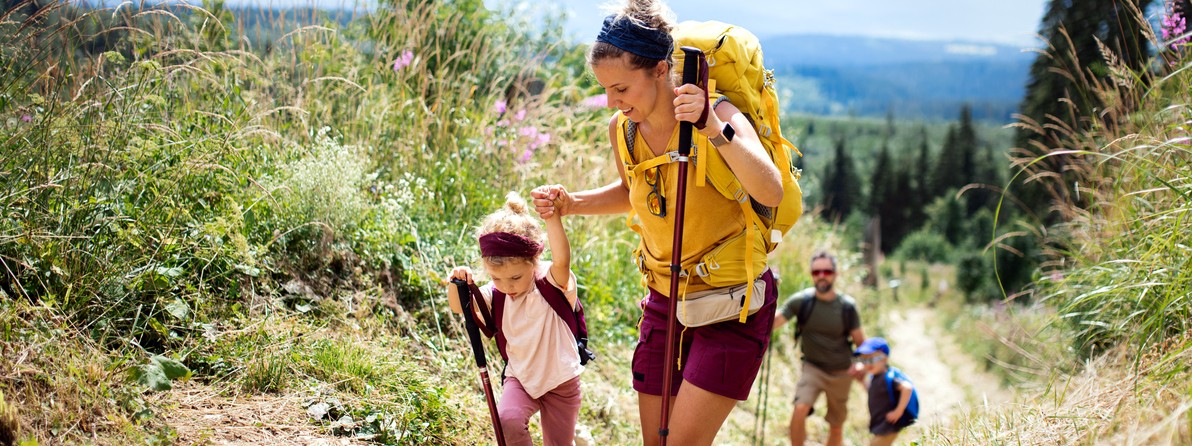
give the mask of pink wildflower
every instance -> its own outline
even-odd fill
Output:
[[[514,121],[520,121],[525,119],[526,115],[526,110],[524,109],[520,109],[522,110],[517,111],[514,117]]]
[[[1176,50],[1182,44],[1192,41],[1192,36],[1185,35],[1188,32],[1185,14],[1190,11],[1184,11],[1181,2],[1176,2],[1168,1],[1166,5],[1168,12],[1167,16],[1162,20],[1162,36],[1164,40],[1176,39],[1170,43],[1171,49]]]
[[[600,109],[608,107],[608,101],[607,94],[599,94],[592,96],[588,97],[581,100],[581,105],[585,107],[592,108]]]
[[[22,115],[20,119],[22,121],[27,123],[32,122],[33,118],[31,115],[25,114],[26,115]]]
[[[412,64],[414,55],[412,51],[406,50],[394,61],[392,65],[394,72],[398,72],[408,66]]]
[[[502,100],[497,100],[493,106],[494,111],[499,115],[505,113],[507,109],[507,105],[506,101]]]

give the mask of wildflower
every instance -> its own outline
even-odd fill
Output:
[[[528,148],[519,156],[518,161],[522,163],[525,163],[531,160],[533,153],[533,149]]]
[[[525,119],[526,115],[526,111],[525,109],[521,109],[516,113],[514,117],[514,121],[520,121]]]
[[[592,96],[588,97],[581,100],[581,105],[585,107],[592,108],[600,109],[608,107],[608,101],[607,94],[599,94]]]
[[[33,118],[31,115],[25,114],[20,117],[21,121],[22,121],[27,123],[32,122]]]
[[[1185,3],[1181,1],[1168,1],[1166,6],[1169,13],[1163,20],[1162,27],[1162,36],[1164,40],[1176,39],[1170,43],[1171,49],[1176,50],[1179,45],[1192,41],[1192,36],[1186,35],[1188,31],[1187,27],[1186,18]]]
[[[497,100],[493,106],[494,111],[499,115],[505,113],[507,109],[506,101],[502,100]]]
[[[406,50],[394,61],[392,65],[394,72],[398,72],[404,68],[412,64],[414,55],[412,51]]]

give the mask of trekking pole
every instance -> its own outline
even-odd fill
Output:
[[[456,285],[461,306],[465,321],[465,325],[482,383],[498,445],[505,446],[505,440],[487,368],[487,360],[484,352],[481,335],[473,312],[471,291],[466,281],[454,277],[451,282]]]
[[[665,371],[663,376],[662,399],[659,433],[661,446],[666,446],[669,432],[668,426],[669,420],[671,389],[674,372],[678,364],[672,364],[675,360],[674,342],[676,326],[676,318],[679,278],[681,271],[682,229],[683,229],[688,162],[692,143],[693,123],[684,121],[680,123],[678,154],[678,176],[675,217],[675,222],[670,269],[671,277],[669,297],[669,306],[664,363]],[[695,84],[698,80],[698,73],[704,53],[695,47],[680,47],[684,53],[683,84]]]
[[[765,445],[765,440],[766,422],[767,418],[769,381],[771,368],[770,364],[772,355],[771,354],[774,347],[773,340],[767,348],[765,361],[762,368],[762,377],[761,394],[759,400],[760,411],[761,415],[760,422],[760,440],[759,445]],[[755,429],[756,434],[759,429]]]

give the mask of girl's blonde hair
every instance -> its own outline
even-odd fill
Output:
[[[675,19],[674,13],[661,0],[629,0],[622,4],[613,3],[604,5],[604,8],[617,16],[616,19],[626,18],[644,27],[670,33],[674,27]],[[629,66],[640,69],[650,69],[656,66],[659,61],[627,52],[611,44],[603,42],[595,42],[590,49],[587,56],[587,66],[593,66],[601,60],[620,57],[625,54],[629,54]],[[672,56],[667,56],[666,61],[672,68],[674,64]]]
[[[545,233],[538,221],[532,214],[526,201],[515,192],[509,192],[506,196],[506,202],[502,208],[486,216],[477,230],[476,237],[478,238],[487,234],[498,232],[504,232],[518,235],[541,244],[545,242]],[[514,260],[536,263],[539,256],[530,257],[514,257],[494,256],[482,257],[483,261],[491,265],[502,265]]]

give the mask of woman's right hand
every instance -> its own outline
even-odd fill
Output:
[[[464,280],[470,284],[473,283],[472,271],[471,271],[470,267],[464,266],[456,266],[451,272],[450,277],[453,279],[460,279]]]
[[[531,191],[531,195],[535,209],[543,220],[558,216],[563,216],[568,214],[571,206],[574,202],[571,196],[562,185],[541,185]]]

